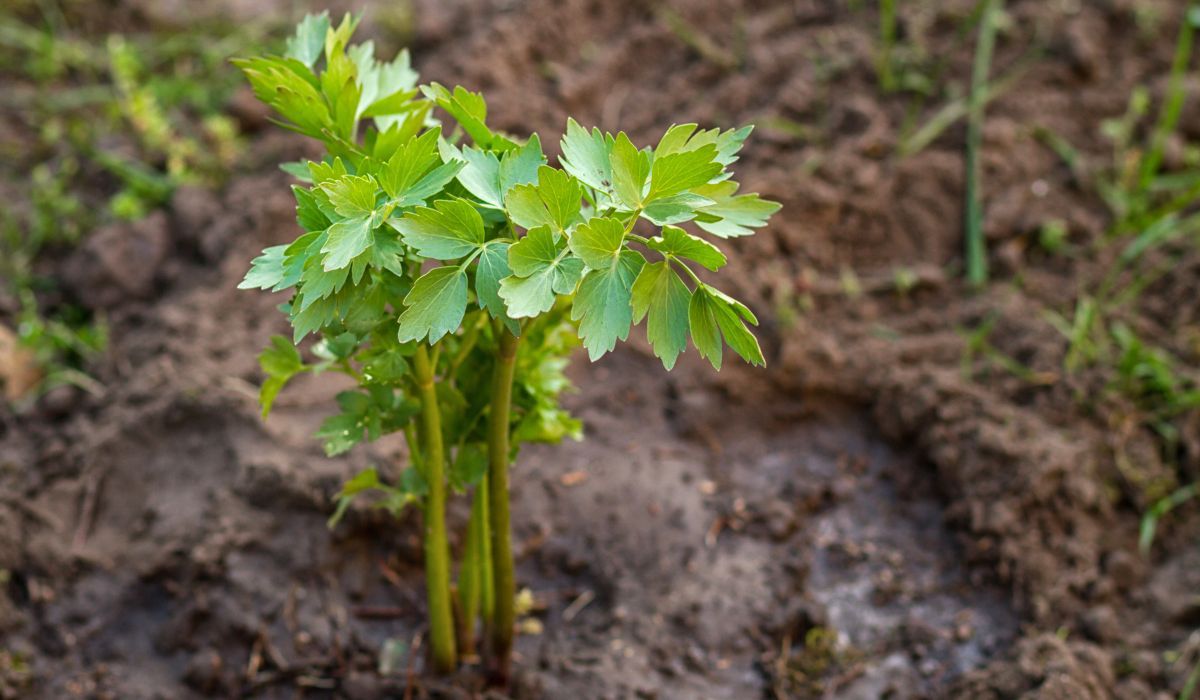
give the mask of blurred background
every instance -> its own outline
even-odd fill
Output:
[[[339,385],[327,377],[306,378],[282,397],[267,423],[257,416],[258,351],[286,322],[273,308],[286,299],[234,289],[256,253],[297,236],[289,179],[276,164],[317,153],[308,142],[272,124],[228,59],[277,50],[305,11],[364,11],[360,32],[384,58],[407,46],[423,79],[484,91],[491,126],[521,134],[536,130],[552,155],[568,117],[648,143],[672,123],[756,127],[736,168],[744,187],[784,205],[758,236],[728,242],[730,289],[757,311],[768,369],[729,366],[713,375],[691,351],[665,376],[643,337],[593,365],[578,357],[569,407],[585,422],[586,441],[524,451],[514,476],[522,614],[515,698],[1191,698],[1200,680],[1200,317],[1200,104],[1193,46],[1200,7],[1184,0],[560,0],[332,2],[6,0],[0,18],[0,698],[481,697],[475,680],[424,678],[419,522],[356,506],[334,531],[325,526],[341,481],[369,463],[394,476],[397,446],[387,440],[329,460],[312,436]]]

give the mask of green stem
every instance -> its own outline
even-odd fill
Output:
[[[486,483],[480,483],[475,489],[460,572],[458,589],[460,600],[461,619],[459,621],[459,638],[460,650],[463,656],[473,656],[475,652],[475,638],[476,620],[480,617],[485,581],[484,573],[485,564],[483,559],[484,549],[483,539],[486,535],[487,500]]]
[[[892,61],[896,30],[896,0],[880,0],[880,50],[877,69],[880,85],[884,92],[893,92],[896,88],[896,81]]]
[[[1001,0],[982,0],[985,4],[981,18],[973,69],[969,108],[966,161],[966,265],[968,282],[975,287],[982,286],[987,280],[988,272],[983,227],[980,154],[988,80],[994,48],[999,13],[1002,6]]]
[[[481,587],[480,601],[481,605],[481,615],[485,631],[490,630],[493,623],[495,597],[492,556],[492,548],[490,531],[489,480],[485,474],[478,487],[477,501],[480,505],[479,534],[478,538]]]
[[[450,587],[450,557],[445,522],[446,499],[444,473],[445,459],[440,412],[435,384],[434,371],[426,345],[420,344],[414,356],[414,367],[421,407],[421,436],[423,440],[424,454],[422,459],[428,490],[424,513],[425,527],[424,535],[430,636],[434,668],[439,673],[451,673],[457,665],[457,656]]]
[[[509,462],[510,414],[515,363],[519,339],[497,323],[499,343],[494,371],[488,429],[489,468],[488,472],[489,512],[494,593],[494,612],[490,633],[494,678],[500,684],[506,686],[510,673],[515,624],[515,578],[509,505]]]

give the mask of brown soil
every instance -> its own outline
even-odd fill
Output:
[[[1177,26],[1169,19],[1149,37],[1133,29],[1133,3],[1008,2],[1013,28],[1001,37],[995,68],[1003,73],[1039,46],[1041,53],[1015,90],[991,104],[985,142],[989,243],[999,281],[975,295],[958,282],[962,203],[962,125],[905,161],[891,156],[907,117],[907,98],[882,96],[874,83],[875,14],[833,1],[668,3],[704,40],[687,44],[647,2],[530,0],[526,2],[416,2],[410,39],[423,77],[485,90],[494,125],[556,142],[567,115],[645,140],[674,120],[761,125],[737,169],[745,185],[785,204],[769,230],[731,245],[731,278],[760,314],[769,370],[730,366],[715,375],[690,354],[666,376],[641,340],[592,366],[581,358],[573,370],[581,390],[568,401],[587,426],[585,442],[525,450],[513,475],[520,585],[532,592],[541,633],[520,636],[516,698],[982,697],[1162,698],[1179,691],[1191,664],[1164,662],[1164,652],[1196,647],[1200,568],[1195,507],[1173,513],[1148,561],[1135,548],[1143,498],[1120,465],[1131,460],[1150,478],[1167,470],[1152,435],[1123,407],[1079,400],[1104,387],[1102,376],[1060,376],[1066,344],[1042,310],[1070,313],[1073,296],[1104,273],[1095,260],[1046,256],[1031,243],[1042,221],[1062,218],[1079,246],[1104,236],[1106,209],[1032,132],[1047,127],[1096,159],[1107,154],[1097,124],[1122,112],[1134,84],[1161,90]],[[283,325],[272,298],[233,289],[256,251],[295,236],[290,193],[273,163],[302,154],[304,145],[269,126],[241,95],[233,105],[252,141],[238,174],[221,192],[182,188],[167,213],[117,231],[100,230],[60,268],[74,297],[108,314],[113,334],[108,355],[87,369],[106,387],[103,396],[56,390],[26,414],[0,413],[0,567],[10,574],[0,605],[0,696],[45,698],[334,697],[478,697],[475,673],[443,681],[422,676],[422,653],[401,655],[397,674],[380,675],[386,649],[420,642],[423,604],[417,522],[356,510],[332,533],[324,525],[340,481],[369,462],[393,470],[399,447],[389,440],[330,461],[311,437],[338,383],[311,378],[288,390],[266,424],[256,416],[257,350]],[[1195,362],[1187,331],[1195,328],[1200,256],[1192,252],[1137,302],[1139,334]],[[956,29],[974,3],[959,0],[913,8],[903,28],[941,62],[942,78],[962,82],[969,72],[972,45]],[[1055,380],[1032,385],[981,361],[967,375],[962,332],[994,316],[996,349]],[[1200,472],[1200,420],[1189,418],[1179,458],[1186,475]],[[173,3],[130,3],[121,17],[171,23]],[[208,11],[250,18],[272,10],[240,2],[210,2]],[[917,286],[901,295],[890,281],[899,268],[913,271]],[[864,293],[845,295],[838,275],[852,269]],[[1200,124],[1193,100],[1184,130]],[[1156,3],[1168,19],[1179,3]]]

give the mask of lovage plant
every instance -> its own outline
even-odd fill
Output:
[[[318,431],[331,456],[388,433],[401,432],[408,441],[408,464],[389,484],[370,468],[343,486],[334,520],[358,493],[373,492],[377,504],[396,512],[412,503],[422,509],[431,655],[436,671],[454,670],[460,654],[473,654],[478,629],[488,637],[487,658],[500,680],[507,677],[514,633],[515,584],[508,495],[510,462],[521,443],[578,436],[581,427],[559,405],[567,357],[580,340],[595,361],[643,321],[652,350],[669,370],[690,341],[719,370],[725,344],[747,362],[763,365],[762,352],[746,324],[757,323],[749,309],[700,278],[693,265],[717,271],[727,258],[711,241],[678,226],[687,222],[716,239],[750,235],[780,206],[739,190],[728,169],[751,128],[702,130],[691,124],[670,127],[654,147],[637,148],[624,133],[612,135],[568,121],[557,167],[549,165],[537,133],[522,141],[487,127],[485,100],[467,89],[419,84],[406,52],[386,64],[374,59],[372,43],[349,45],[357,20],[347,16],[335,27],[326,14],[305,17],[282,55],[237,60],[258,96],[282,117],[282,125],[324,144],[323,160],[282,166],[301,182],[293,187],[302,235],[257,257],[241,287],[291,292],[282,308],[294,328],[293,338],[275,337],[259,359],[267,377],[261,392],[264,417],[287,380],[303,372],[332,370],[347,374],[358,386],[337,396],[338,410]],[[470,493],[472,501],[456,585],[451,584],[451,561],[445,519],[447,497],[452,492]],[[318,337],[306,362],[297,346],[309,334]]]

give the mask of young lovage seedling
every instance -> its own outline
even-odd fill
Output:
[[[409,464],[394,483],[384,483],[372,468],[355,477],[341,490],[335,522],[355,495],[372,491],[394,513],[413,503],[423,510],[430,639],[434,667],[442,673],[455,668],[459,654],[473,654],[478,623],[490,639],[487,658],[499,680],[506,680],[513,639],[515,588],[508,494],[509,464],[521,443],[579,436],[582,427],[559,406],[558,397],[569,385],[562,371],[579,340],[596,361],[644,320],[650,345],[669,370],[691,337],[698,353],[720,369],[724,344],[749,363],[764,364],[760,347],[745,325],[757,322],[748,308],[697,277],[691,265],[718,271],[727,258],[712,242],[677,227],[687,221],[717,239],[750,235],[780,207],[753,194],[740,194],[728,171],[751,128],[724,131],[674,125],[653,148],[637,148],[623,132],[615,136],[568,121],[558,168],[548,164],[537,133],[520,142],[487,127],[485,100],[461,87],[419,86],[406,52],[387,64],[374,59],[372,43],[348,45],[357,21],[349,16],[336,26],[323,14],[304,18],[282,55],[237,60],[259,98],[281,115],[283,126],[320,141],[328,152],[322,161],[282,166],[303,183],[293,186],[302,235],[289,244],[267,248],[254,262],[241,287],[291,292],[283,307],[294,329],[293,339],[275,337],[260,359],[267,378],[260,393],[265,416],[286,381],[303,372],[335,370],[354,378],[359,388],[338,395],[339,410],[318,430],[331,456],[388,433],[402,432],[409,444]],[[473,500],[457,584],[453,589],[445,513],[448,492],[470,492]],[[310,333],[318,337],[310,364],[295,347]],[[433,115],[435,105],[456,125],[448,131]],[[639,221],[655,235],[637,233]]]

